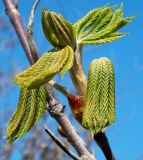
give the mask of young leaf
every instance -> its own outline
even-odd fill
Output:
[[[42,13],[42,24],[43,30],[45,34],[46,37],[51,44],[56,47],[61,48],[62,48],[68,45],[74,48],[75,48],[75,38],[72,24],[66,20],[60,15],[56,13],[49,11],[45,11],[43,8]]]
[[[111,42],[127,34],[122,34],[118,35],[118,34],[116,31],[118,30],[134,19],[134,17],[131,17],[123,18],[123,13],[122,4],[121,7],[117,10],[114,12],[115,7],[110,7],[106,6],[102,8],[92,10],[84,17],[80,20],[74,24],[74,29],[77,41],[78,42],[82,44],[99,44]]]
[[[73,56],[74,56],[73,49],[69,46],[68,46],[63,49],[55,51],[48,52],[43,55],[33,66],[22,72],[16,75],[14,81],[15,82],[22,88],[24,88],[31,89],[36,88],[47,82],[60,72],[62,72],[62,75],[68,70],[72,67],[74,59]]]
[[[85,16],[74,24],[74,29],[76,33],[77,39],[80,39],[85,33],[85,35],[91,33],[95,27],[100,24],[102,19],[103,19],[104,15],[106,18],[106,16],[110,16],[108,17],[111,18],[113,9],[115,8],[113,6],[111,9],[107,7],[104,7],[102,8],[95,9],[91,11]],[[111,13],[108,13],[109,12]],[[103,21],[102,22],[103,24]]]
[[[33,89],[29,90],[23,89],[20,91],[20,96],[19,101],[16,112],[14,114],[9,122],[8,126],[7,127],[7,131],[6,138],[8,142],[12,142],[17,139],[21,137],[29,131],[38,121],[41,118],[45,111],[46,103],[46,86],[44,85],[37,89]]]
[[[99,132],[104,130],[107,126],[113,123],[115,119],[115,105],[114,76],[114,71],[113,66],[110,60],[106,58],[101,58],[97,60],[95,60],[91,63],[89,68],[88,77],[87,92],[85,98],[85,103],[83,108],[83,112],[82,123],[85,128],[89,129],[92,134],[95,134]]]
[[[94,40],[94,36],[93,38],[91,37],[90,36],[90,40],[89,38],[86,42],[85,40],[83,44],[102,44],[111,42],[120,38],[128,34],[126,33],[121,33],[115,32],[117,33],[114,33],[107,37],[106,38]]]
[[[74,60],[74,56],[73,51],[71,47],[69,47],[68,50],[69,55],[67,60],[63,66],[61,72],[61,76],[63,77],[66,71],[70,69],[73,65]]]

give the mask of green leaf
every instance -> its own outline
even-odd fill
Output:
[[[106,127],[114,122],[115,118],[115,105],[114,76],[114,71],[113,66],[110,60],[106,58],[102,58],[95,60],[91,63],[89,68],[88,77],[87,92],[85,98],[85,103],[83,109],[82,125],[86,128],[89,129],[92,134],[92,135],[105,130]]]
[[[15,82],[22,88],[24,88],[31,89],[36,88],[47,82],[60,72],[62,72],[62,75],[68,70],[72,67],[74,59],[73,56],[74,56],[73,49],[69,46],[68,46],[63,49],[49,52],[45,53],[33,66],[22,72],[16,75],[14,81]]]
[[[86,41],[84,41],[84,44],[102,44],[111,42],[120,38],[128,34],[126,33],[121,33],[115,32],[117,33],[114,33],[107,37],[106,38],[94,40],[94,36],[93,38],[91,37],[89,37],[91,38]]]
[[[72,48],[69,47],[68,50],[69,55],[67,60],[65,64],[63,66],[61,72],[61,76],[63,77],[66,71],[70,69],[73,65],[74,60],[74,56]]]
[[[17,108],[16,112],[13,115],[7,127],[7,131],[6,138],[8,142],[12,142],[17,139],[20,138],[26,134],[38,121],[41,118],[45,111],[46,107],[46,86],[44,85],[37,89],[25,90],[27,89],[22,89],[20,92],[19,102]]]
[[[125,34],[119,35],[115,32],[118,30],[134,19],[136,17],[131,17],[123,18],[123,13],[122,4],[121,7],[117,10],[114,13],[115,6],[111,7],[106,6],[102,8],[95,9],[91,11],[84,17],[74,24],[74,29],[76,37],[78,43],[85,44],[100,44],[108,42],[111,42],[121,37],[123,36],[121,35],[127,35]],[[114,38],[111,39],[112,35]]]

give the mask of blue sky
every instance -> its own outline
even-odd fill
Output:
[[[64,17],[73,23],[83,16],[92,9],[104,6],[105,4],[109,4],[114,5],[123,2],[124,6],[124,16],[130,16],[137,15],[137,18],[122,29],[120,30],[123,32],[128,32],[129,35],[109,44],[101,45],[85,46],[83,49],[83,59],[84,69],[87,74],[89,64],[93,59],[101,57],[107,57],[111,59],[115,67],[116,81],[116,122],[112,126],[107,129],[107,134],[112,147],[115,154],[118,160],[143,160],[143,141],[142,137],[143,133],[143,127],[142,123],[143,119],[143,85],[142,87],[143,79],[143,28],[142,30],[143,22],[143,1],[139,0],[134,1],[132,0],[126,0],[122,1],[118,0],[89,0],[91,1],[83,0],[74,0],[70,1],[60,0],[46,0],[48,1],[41,0],[35,15],[34,31],[34,37],[39,50],[41,54],[46,51],[52,48],[46,40],[42,31],[40,17],[41,19],[41,13],[40,11],[43,6],[47,9],[57,12],[61,13]],[[24,52],[15,36],[15,34],[12,29],[12,36],[15,37],[17,45],[15,49],[11,50],[3,50],[2,45],[0,45],[0,66],[2,70],[6,73],[10,70],[10,62],[8,58],[12,53],[14,59],[14,63],[21,68],[16,68],[17,72],[26,68],[29,64],[24,54]],[[25,1],[19,1],[19,8],[21,12],[22,18],[25,22],[25,26],[27,25],[28,17],[33,1],[29,1],[27,4]],[[9,96],[8,100],[13,103],[13,107],[16,105],[18,97],[18,91],[17,87],[8,80],[9,87],[13,87],[13,92],[8,92]],[[68,73],[62,81],[59,77],[55,79],[60,81],[60,83],[66,86],[69,86],[69,78]],[[6,102],[2,99],[7,95],[7,90],[0,95],[0,105],[1,111]],[[104,160],[103,156],[96,146],[97,159]],[[1,15],[4,16],[4,7],[1,1],[0,6]],[[10,36],[5,33],[0,33],[8,39]],[[73,87],[74,86],[70,85],[70,89],[74,91]],[[65,100],[64,99],[59,98],[64,104]],[[95,142],[92,146],[92,149],[94,150]],[[5,17],[7,22],[8,18]]]

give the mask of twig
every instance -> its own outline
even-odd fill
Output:
[[[34,18],[34,14],[39,2],[40,2],[40,0],[36,0],[33,6],[29,17],[28,28],[28,34],[31,34],[32,36],[33,28]]]
[[[106,158],[106,160],[116,160],[115,156],[113,155],[115,154],[113,154],[108,141],[108,138],[107,138],[105,133],[99,132],[98,133],[94,135],[94,139],[95,139],[98,145],[99,145],[103,152]]]
[[[44,126],[46,132],[55,142],[62,150],[65,150],[63,151],[69,155],[69,156],[75,160],[80,160],[80,158],[78,157],[66,147],[64,143],[58,138],[54,135],[54,134],[48,127]]]
[[[63,106],[59,103],[56,101],[55,97],[51,96],[51,93],[48,89],[47,93],[47,99],[49,103],[49,108],[48,110],[52,117],[53,116],[61,126],[63,129],[64,133],[65,133],[68,140],[71,143],[78,153],[80,157],[84,158],[82,159],[94,160],[96,159],[92,156],[83,143],[81,143],[82,141],[81,137],[78,135],[67,117],[63,112]],[[18,11],[10,0],[3,0],[4,3],[10,19],[21,43],[31,64],[34,64],[37,60],[32,54],[28,43],[27,36],[25,32],[24,26],[21,20],[20,15]],[[57,102],[55,103],[53,105],[53,102]]]
[[[67,97],[68,96],[73,94],[69,91],[69,89],[56,83],[56,82],[52,80],[51,79],[48,83],[52,86],[57,90],[61,92],[63,95]]]
[[[33,30],[34,18],[34,14],[38,5],[40,1],[41,0],[36,0],[33,6],[32,7],[29,18],[29,20],[27,28],[28,28],[27,32],[27,36],[30,49],[33,55],[34,59],[38,59],[38,53],[35,42],[32,35],[33,34]]]

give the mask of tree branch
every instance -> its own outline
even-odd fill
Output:
[[[52,133],[52,132],[48,127],[44,126],[46,132],[55,142],[63,151],[64,149],[64,152],[68,154],[72,159],[76,160],[80,160],[80,158],[78,157],[66,147],[64,143],[58,138],[56,138],[58,137],[53,134],[55,133]]]
[[[30,49],[27,39],[26,32],[24,28],[24,26],[21,20],[20,15],[14,4],[9,0],[3,0],[4,3],[6,8],[7,13],[14,28],[20,41],[22,46],[23,46],[23,50],[24,49],[27,56],[30,62],[30,64],[34,64],[35,60],[34,60],[31,52]]]
[[[79,156],[85,159],[91,160],[95,160],[95,159],[90,153],[82,142],[83,142],[79,135],[78,135],[67,117],[63,112],[63,106],[51,95],[51,91],[47,90],[47,99],[49,104],[49,108],[48,110],[52,117],[54,117],[63,129],[64,133],[65,133],[68,140],[78,152]],[[21,20],[20,15],[18,11],[10,0],[3,0],[4,3],[10,19],[12,24],[23,47],[25,51],[27,56],[30,63],[33,64],[37,61],[37,58],[34,57],[30,49],[26,33],[24,27],[24,26]]]
[[[56,100],[52,94],[51,90],[50,92],[50,87],[48,84],[48,90],[47,95],[48,93],[47,99],[48,103],[47,105],[47,109],[52,117],[54,117],[62,128],[67,138],[67,139],[71,144],[77,151],[80,157],[81,156],[83,159],[88,160],[95,160],[95,157],[89,153],[89,152],[85,146],[85,144],[83,140],[81,138],[76,132],[74,128],[71,124],[67,117],[63,112],[64,112],[64,106],[63,106]]]

